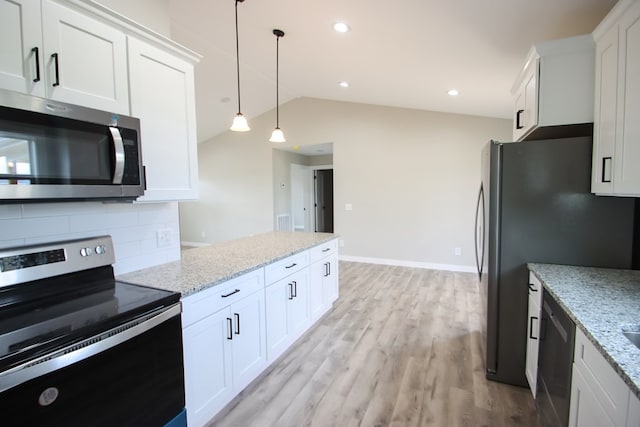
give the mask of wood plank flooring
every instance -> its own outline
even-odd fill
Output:
[[[488,381],[484,375],[484,315],[476,278],[473,274],[345,262],[340,262],[340,297],[332,311],[304,336],[264,374],[255,381],[210,422],[209,426],[254,426],[259,427],[324,426],[539,426],[530,390]]]

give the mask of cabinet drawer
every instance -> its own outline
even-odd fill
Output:
[[[310,254],[310,262],[312,263],[337,252],[338,245],[338,241],[339,240],[335,239],[330,241],[314,247],[309,250]]]
[[[612,420],[621,421],[615,425],[624,425],[624,420],[626,416],[626,410],[628,399],[629,389],[624,382],[593,344],[580,329],[576,329],[576,338],[574,360],[575,366],[580,372],[602,406]]]
[[[536,300],[537,305],[540,306],[542,305],[542,294],[543,286],[541,282],[534,273],[530,272],[529,275],[529,290],[528,292],[531,297]]]
[[[218,311],[263,288],[264,286],[264,273],[263,269],[258,269],[227,281],[192,295],[188,296],[182,300],[183,311],[182,316],[183,328]]]
[[[307,250],[288,257],[265,267],[265,281],[267,285],[275,282],[299,270],[308,266],[309,262],[309,251]]]

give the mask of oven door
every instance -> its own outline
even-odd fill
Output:
[[[139,120],[131,117],[113,115],[109,113],[18,94],[7,91],[0,91],[0,200],[7,202],[14,201],[53,199],[91,199],[128,197],[133,198],[142,194],[144,190],[143,172],[140,160]]]
[[[62,425],[69,426],[186,426],[186,414],[184,410],[184,387],[180,303],[168,309],[124,325],[13,369],[0,377],[0,412],[4,424],[14,426]]]

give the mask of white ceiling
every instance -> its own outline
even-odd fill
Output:
[[[511,86],[532,43],[591,32],[614,4],[614,0],[419,0],[247,0],[238,5],[239,16],[242,111],[249,120],[275,107],[275,59],[276,39],[272,32],[275,27],[287,33],[280,41],[280,103],[298,97],[311,97],[353,102],[504,118],[511,117]],[[196,70],[198,141],[204,141],[227,130],[237,109],[234,16],[235,0],[170,0],[172,39],[204,55]],[[337,21],[347,22],[351,27],[350,33],[340,34],[333,31],[332,24]],[[446,92],[453,87],[462,92],[457,98],[449,97]],[[337,85],[342,80],[350,81],[351,87],[345,90]]]

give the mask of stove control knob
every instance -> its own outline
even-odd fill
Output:
[[[92,248],[88,247],[84,248],[83,247],[80,251],[81,256],[85,257],[90,256],[94,253],[93,252]]]
[[[99,245],[95,247],[95,253],[99,255],[100,255],[104,254],[106,250],[104,245]]]

